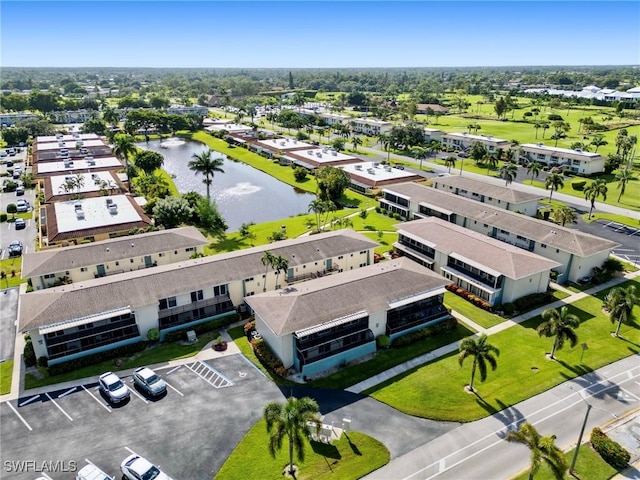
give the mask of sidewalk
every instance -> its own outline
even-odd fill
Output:
[[[545,310],[551,308],[559,308],[567,304],[573,303],[588,296],[626,281],[640,276],[640,270],[613,279],[607,282],[578,293],[571,292],[571,296],[525,313],[503,322],[488,329],[484,328],[467,318],[454,311],[451,312],[457,319],[477,330],[475,337],[483,333],[490,335],[507,329],[539,315]],[[458,351],[458,342],[454,342],[403,363],[349,387],[345,390],[354,393],[361,393],[366,390],[419,366],[423,365],[439,357]]]

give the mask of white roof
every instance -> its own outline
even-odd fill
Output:
[[[350,160],[354,162],[361,162],[358,158],[348,155],[326,148],[312,148],[307,150],[297,151],[291,154],[304,159],[308,159],[318,163],[325,163],[345,161]]]
[[[356,118],[354,121],[357,123],[376,126],[377,125],[382,126],[391,125],[391,123],[386,121],[379,120],[366,118]]]
[[[210,131],[217,131],[224,130],[231,133],[238,132],[243,132],[252,130],[252,127],[240,124],[232,123],[228,123],[224,124],[214,124],[209,126],[204,129]]]
[[[110,182],[114,185],[116,185],[113,177],[109,171],[103,171],[102,172],[86,173],[79,174],[84,180],[82,188],[67,192],[62,188],[68,177],[75,178],[77,174],[69,175],[58,175],[50,177],[51,185],[51,193],[54,195],[64,195],[74,193],[83,193],[96,192],[100,190],[100,183],[104,181],[108,183]]]
[[[557,147],[549,146],[542,144],[521,144],[521,148],[525,149],[528,148],[542,150],[547,151],[551,153],[568,154],[575,156],[581,156],[593,159],[594,158],[598,158],[603,156],[599,154],[594,152],[579,151],[566,148]]]
[[[39,162],[36,164],[38,174],[61,172],[72,172],[78,170],[105,168],[109,168],[118,169],[123,167],[122,163],[115,157],[94,157],[92,165],[90,164],[86,157],[83,159],[73,159],[69,167],[65,167],[65,161]]]
[[[507,139],[496,138],[492,136],[478,135],[474,134],[470,134],[466,132],[454,132],[452,133],[447,133],[443,136],[448,137],[461,138],[465,139],[469,139],[473,141],[489,142],[498,143],[510,143]]]
[[[316,148],[312,144],[304,142],[289,138],[281,138],[277,139],[259,140],[257,143],[260,145],[270,149],[287,151],[288,150],[307,148]]]
[[[338,167],[342,169],[350,175],[354,175],[377,182],[395,179],[403,179],[415,177],[415,174],[404,170],[400,170],[377,162],[359,162],[361,163],[350,164]]]
[[[115,195],[93,198],[88,198],[54,203],[58,232],[61,233],[113,225],[143,221],[142,218],[125,195]],[[115,209],[108,209],[106,203],[108,199],[112,200],[116,207]]]
[[[75,149],[77,141],[82,141],[81,147],[83,148],[102,147],[106,146],[105,142],[98,138],[93,139],[85,140],[70,139],[72,140],[62,141],[63,145],[59,145],[59,143],[54,141],[55,142],[38,143],[38,151],[52,151],[59,150],[63,148],[70,149]]]
[[[69,134],[64,135],[60,138],[53,135],[51,136],[38,136],[36,141],[40,149],[40,144],[53,142],[57,142],[60,140],[67,142],[74,142],[74,146],[78,138],[84,141],[86,140],[97,139],[99,138],[97,134],[93,133],[83,133],[76,136]]]

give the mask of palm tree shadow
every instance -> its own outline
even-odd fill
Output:
[[[489,412],[493,410],[492,416],[497,419],[507,427],[514,425],[525,419],[524,415],[516,407],[508,405],[496,398],[495,401],[500,408],[497,408],[487,402],[476,392],[477,400],[478,404],[480,405]],[[496,433],[500,438],[504,438],[506,432],[500,432]]]
[[[357,445],[352,442],[346,431],[345,430],[344,434],[348,441],[349,445],[352,450],[353,453],[358,456],[362,456],[362,454],[360,450],[358,449]]]

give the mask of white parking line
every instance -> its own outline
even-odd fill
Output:
[[[138,393],[136,392],[134,387],[132,387],[128,389],[130,390],[130,391],[139,398],[146,404],[148,404],[148,401],[142,396]]]
[[[31,431],[33,430],[32,428],[26,421],[11,404],[10,402],[6,402],[6,403],[13,411],[27,428]]]
[[[35,400],[40,398],[40,395],[36,395],[18,405],[20,407],[22,407],[34,401]]]
[[[76,391],[77,389],[77,387],[74,387],[59,395],[58,398],[62,398],[67,395]]]
[[[110,407],[106,405],[102,402],[92,393],[83,385],[82,387],[95,401],[109,412],[111,413],[112,411]]]
[[[174,387],[165,381],[165,384],[181,396],[185,397],[184,396],[184,394],[182,393]]]
[[[179,365],[175,367],[168,372],[167,371],[167,375],[170,375],[176,371],[181,368],[181,365]]]
[[[132,454],[137,455],[136,452],[135,452],[129,448],[125,446],[124,448]]]
[[[69,415],[67,413],[48,393],[45,393],[45,395],[61,412],[71,421],[73,421],[73,418]]]

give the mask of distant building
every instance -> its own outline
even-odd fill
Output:
[[[40,178],[55,175],[65,174],[92,173],[106,171],[117,171],[123,169],[124,167],[121,161],[115,157],[111,156],[105,156],[97,157],[88,156],[78,159],[60,159],[53,161],[45,161],[34,163],[32,170],[36,178]]]
[[[426,114],[429,109],[433,112],[437,112],[441,114],[446,114],[450,111],[448,108],[438,104],[429,104],[417,103],[416,106],[416,114]]]
[[[77,123],[84,123],[89,120],[95,118],[99,118],[99,112],[96,110],[75,110],[73,111],[64,111],[50,112],[49,117],[51,122],[56,124]]]
[[[353,132],[366,135],[367,136],[378,136],[382,133],[386,133],[390,131],[393,126],[390,122],[368,118],[354,118],[349,122]]]
[[[547,146],[541,143],[536,144],[521,144],[519,147],[525,158],[531,162],[537,162],[549,166],[564,166],[569,168],[572,172],[582,175],[588,175],[603,172],[606,159],[603,155],[596,153],[557,147]]]
[[[442,137],[442,142],[445,147],[450,147],[459,150],[468,150],[474,142],[480,142],[489,152],[493,152],[499,149],[507,150],[512,146],[511,142],[504,139],[495,138],[490,135],[475,135],[465,132],[461,133],[445,133]]]
[[[430,128],[424,128],[424,134],[425,142],[430,143],[428,142],[435,141],[442,142],[443,140],[442,136],[446,133],[438,129]]]
[[[359,162],[340,167],[348,174],[351,180],[350,188],[361,193],[365,193],[371,190],[382,188],[389,185],[411,181],[415,181],[423,179],[419,175],[387,165],[382,164],[378,162]]]
[[[170,107],[166,109],[166,114],[178,114],[182,115],[187,114],[193,114],[206,116],[208,113],[208,108],[205,106],[196,105],[192,106],[175,105],[171,105]]]
[[[280,159],[311,170],[328,166],[335,167],[362,162],[362,160],[353,156],[344,154],[333,149],[327,147],[323,148],[311,148],[307,150],[300,150],[290,151]]]
[[[0,125],[9,127],[14,125],[18,122],[29,120],[36,120],[42,118],[41,116],[33,113],[23,112],[16,112],[14,113],[4,113],[0,114]]]

